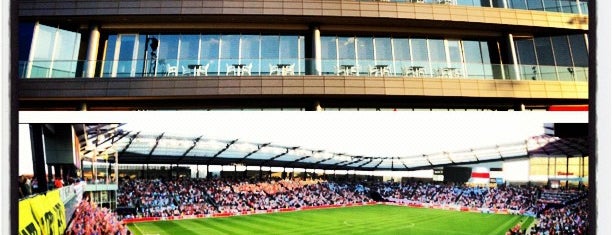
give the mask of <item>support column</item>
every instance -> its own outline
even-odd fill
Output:
[[[34,176],[38,182],[38,188],[35,190],[33,190],[33,193],[43,193],[47,191],[47,186],[48,182],[46,177],[44,151],[42,129],[42,124],[30,124],[30,136],[32,152],[32,156]]]
[[[516,80],[521,80],[519,67],[518,60],[516,52],[515,45],[512,34],[508,34],[508,41],[512,60],[513,68],[510,72],[511,79]]]
[[[90,27],[90,34],[89,41],[86,58],[86,68],[85,77],[88,78],[92,78],[95,76],[95,72],[97,61],[97,57],[100,38],[100,33],[98,27],[99,26],[94,25]]]
[[[313,75],[322,75],[322,64],[321,57],[322,53],[321,46],[321,40],[320,31],[317,25],[312,29],[313,33],[313,58],[315,66]]]

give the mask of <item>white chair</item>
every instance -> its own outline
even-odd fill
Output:
[[[402,75],[405,76],[415,76],[414,72],[411,68],[407,66],[403,66],[401,69],[402,71]]]
[[[242,70],[242,75],[251,75],[252,63],[249,63],[249,64],[243,67]]]
[[[379,70],[374,66],[369,66],[368,72],[369,70],[369,76],[378,76],[379,72]]]
[[[285,75],[294,75],[294,73],[295,63],[294,63],[290,65],[285,69]]]
[[[173,76],[178,76],[178,67],[176,66],[172,66],[169,64],[164,65],[166,66],[166,75],[168,76],[175,75]]]
[[[269,74],[272,75],[279,75],[280,73],[278,66],[270,64],[269,65],[269,70],[270,70]]]
[[[186,76],[191,75],[191,70],[183,65],[181,65],[182,73],[182,75]]]
[[[208,70],[210,64],[206,64],[206,65],[200,67],[196,70],[196,74],[194,75],[199,76],[203,75],[206,76],[207,76]]]
[[[345,72],[345,70],[340,66],[334,66],[334,70],[336,75],[340,76],[344,74]]]
[[[236,73],[235,67],[232,65],[226,64],[226,75],[231,75],[229,74],[235,75]]]

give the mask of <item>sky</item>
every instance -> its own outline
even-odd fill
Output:
[[[245,142],[256,143],[271,143],[277,145],[290,147],[297,146],[307,149],[366,156],[395,156],[402,157],[438,153],[444,151],[450,152],[520,142],[530,137],[544,134],[544,123],[565,122],[588,122],[587,112],[389,112],[254,112],[232,111],[213,112],[199,111],[157,111],[155,112],[20,112],[19,123],[126,123],[122,128],[138,130],[146,133],[185,136],[194,138],[201,135],[205,138],[224,140],[238,139]],[[24,166],[31,157],[31,152],[27,154],[29,138],[26,134],[20,132],[20,162],[23,155]]]

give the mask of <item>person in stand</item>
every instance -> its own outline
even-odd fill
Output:
[[[58,178],[55,179],[54,184],[55,188],[61,188],[63,187],[63,183],[62,179],[58,177]]]

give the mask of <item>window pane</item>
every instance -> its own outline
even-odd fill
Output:
[[[355,38],[353,37],[338,37],[338,57],[341,59],[355,59]]]
[[[540,37],[534,39],[538,60],[539,67],[539,71],[538,71],[540,75],[543,80],[557,80],[556,70],[555,65],[552,48],[551,42],[549,37]]]
[[[444,42],[442,39],[429,39],[429,49],[432,63],[433,62],[446,62],[446,55],[445,51]]]
[[[338,64],[337,60],[336,37],[334,36],[332,37],[328,36],[326,37],[321,37],[321,45],[322,51],[321,49],[322,55],[322,69],[324,73],[334,73],[334,67]]]
[[[520,72],[522,79],[535,80],[538,78],[537,73],[537,68],[536,57],[534,48],[533,39],[521,39],[515,41],[516,52],[518,57]]]
[[[338,47],[339,63],[342,64],[350,64],[354,65],[358,62],[356,62],[355,45],[355,38],[353,37],[339,37],[338,40]]]
[[[133,67],[133,61],[135,41],[135,35],[120,35],[120,42],[119,55],[118,62],[117,73],[116,73],[118,77],[123,77],[130,76],[134,72],[135,74],[135,67]]]
[[[232,59],[237,60],[239,57],[239,50],[240,36],[238,35],[222,35],[221,38],[221,43],[220,41],[221,46],[220,57],[223,59]]]
[[[200,64],[205,65],[205,62],[200,62],[198,57],[199,53],[199,44],[200,44],[199,40],[200,36],[198,35],[182,35],[180,45],[181,45],[180,50],[180,64],[186,66],[190,64]]]
[[[576,66],[583,67],[588,67],[588,51],[586,45],[585,38],[583,34],[577,34],[573,35],[568,36],[571,47],[571,51],[573,56],[574,65]]]
[[[201,63],[206,64],[210,64],[208,70],[209,73],[214,73],[219,71],[219,65],[218,61],[219,57],[219,53],[220,35],[202,35],[200,42],[200,59]]]
[[[429,59],[426,39],[420,38],[414,38],[410,40],[413,59],[413,65],[417,66],[421,66],[423,67],[426,74],[431,74],[429,63]]]
[[[388,61],[392,60],[391,38],[375,38],[376,58],[378,60],[384,60]]]
[[[369,37],[361,37],[357,39],[357,46],[359,62],[356,64],[359,64],[363,66],[372,65],[373,65],[377,62],[374,61],[374,53],[373,38]],[[363,67],[360,69],[362,70],[365,68]]]
[[[109,77],[111,76],[112,66],[114,62],[115,47],[117,38],[117,35],[109,35],[109,36],[106,42],[106,53],[104,57],[104,64],[102,73],[102,77]]]
[[[529,10],[538,10],[543,11],[544,9],[541,1],[539,0],[528,0],[527,2],[528,6],[527,6]]]
[[[298,43],[299,39],[298,36],[281,36],[280,39],[280,57],[283,58],[292,58],[290,59],[298,58],[298,52],[301,51],[298,47]]]
[[[158,54],[158,58],[162,63],[162,61],[169,64],[178,66],[178,47],[179,35],[160,35],[159,39]]]
[[[280,39],[278,35],[273,35],[271,36],[262,36],[261,45],[261,56],[262,72],[266,72],[269,73],[270,66],[274,66],[276,64],[280,62],[279,57],[279,43]]]
[[[544,7],[546,10],[547,11],[558,12],[562,12],[562,10],[559,4],[560,4],[560,1],[558,0],[544,0]]]
[[[244,59],[252,59],[259,58],[259,35],[242,35],[241,40],[241,57]]]
[[[509,0],[508,3],[509,3],[509,7],[513,9],[527,9],[527,4],[526,6],[525,0]]]

